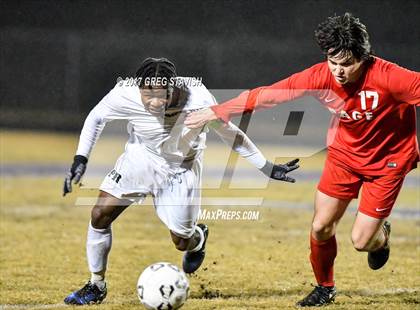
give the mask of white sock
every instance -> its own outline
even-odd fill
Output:
[[[90,282],[96,285],[100,290],[104,290],[106,284],[105,283],[105,272],[101,272],[103,273],[91,273],[91,277]]]
[[[200,235],[200,242],[198,243],[196,247],[188,251],[191,252],[195,252],[199,251],[202,247],[204,243],[205,238],[204,237],[204,233],[202,229],[199,226],[195,226],[195,231],[199,231],[198,232]]]
[[[89,221],[86,249],[87,253],[87,258],[89,269],[92,274],[91,278],[91,282],[95,283],[100,288],[104,286],[105,273],[107,266],[107,262],[109,253],[111,249],[112,243],[112,234],[111,225],[107,228],[103,229],[94,229]]]

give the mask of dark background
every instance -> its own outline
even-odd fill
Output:
[[[115,84],[117,77],[131,76],[142,59],[148,56],[164,56],[176,62],[179,75],[203,77],[203,81],[209,89],[232,89],[249,88],[271,83],[303,69],[323,59],[313,38],[314,28],[327,17],[349,11],[358,16],[368,29],[373,47],[377,55],[416,71],[420,69],[419,47],[420,37],[420,1],[168,1],[4,1],[0,1],[0,69],[1,127],[59,130],[80,130],[83,121],[88,112]]]

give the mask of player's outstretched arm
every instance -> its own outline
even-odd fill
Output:
[[[91,111],[85,121],[80,137],[78,147],[71,166],[65,177],[63,189],[63,197],[68,193],[72,192],[72,181],[74,184],[78,184],[86,170],[88,160],[90,153],[99,137],[101,132],[104,128],[105,122],[101,116],[101,107],[98,105]]]
[[[238,96],[218,105],[214,105],[210,108],[190,113],[184,122],[187,127],[192,128],[200,128],[212,120],[221,119],[227,124],[232,117],[240,115],[245,112],[251,112],[257,109],[264,109],[271,108],[279,104],[293,100],[302,96],[310,94],[313,95],[317,93],[312,90],[321,88],[321,82],[317,79],[321,64],[319,64],[295,74],[285,79],[279,81],[271,85],[260,87],[245,91]]]
[[[111,120],[119,118],[124,118],[125,114],[120,110],[122,110],[118,105],[118,101],[119,97],[114,88],[92,109],[85,121],[81,132],[78,146],[74,160],[72,165],[65,177],[63,189],[63,196],[72,191],[72,182],[78,185],[86,169],[89,156],[101,133],[106,123]]]
[[[290,172],[295,170],[299,167],[298,163],[299,159],[296,159],[285,164],[274,164],[267,160],[254,143],[247,137],[245,133],[236,126],[230,122],[226,124],[221,121],[212,121],[208,126],[214,130],[221,138],[225,143],[232,147],[232,149],[240,154],[244,158],[270,178],[277,180],[294,183],[295,179],[287,175]]]

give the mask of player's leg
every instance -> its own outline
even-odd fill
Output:
[[[192,219],[194,222],[194,233],[188,241],[188,247],[183,257],[183,270],[187,273],[193,273],[201,266],[205,258],[206,252],[206,244],[209,233],[209,229],[207,225],[203,223],[196,224],[200,210],[201,202],[201,184],[202,160],[201,157],[196,159],[192,168],[184,174],[185,181],[188,186],[184,186],[187,190],[185,198],[187,199],[190,211],[184,215],[184,219]]]
[[[209,232],[207,225],[203,224],[196,224],[200,208],[201,194],[200,183],[201,171],[200,162],[196,161],[192,167],[184,172],[179,174],[168,182],[168,186],[159,190],[155,198],[155,203],[158,216],[166,225],[169,228],[172,241],[178,250],[185,251],[183,259],[183,268],[186,273],[191,273],[198,269],[204,260],[205,254],[205,247]]]
[[[340,199],[332,197],[318,190],[316,191],[315,198],[315,203],[314,214],[312,222],[311,233],[311,238],[320,242],[328,240],[335,236],[336,228],[347,207],[351,200],[352,199]]]
[[[352,236],[351,236],[354,248],[358,251],[363,251],[367,252],[374,251],[384,246],[386,242],[387,238],[387,233],[383,230],[385,220],[372,217],[362,213],[358,212],[352,230]]]
[[[365,180],[363,186],[359,209],[352,231],[352,241],[356,250],[369,252],[368,257],[368,263],[371,269],[378,269],[385,265],[388,260],[390,252],[390,246],[389,241],[391,226],[389,222],[384,220],[389,216],[400,191],[404,180],[404,176],[397,176],[390,175],[386,176],[376,177]]]
[[[127,143],[125,152],[120,156],[115,165],[113,170],[105,177],[100,187],[100,193],[96,204],[92,210],[91,215],[91,220],[88,227],[87,241],[86,245],[88,266],[91,273],[91,279],[82,289],[73,293],[66,298],[65,302],[75,304],[100,303],[106,296],[105,274],[109,252],[110,252],[112,243],[112,235],[111,224],[128,206],[134,202],[140,202],[145,198],[146,194],[151,192],[151,188],[157,178],[151,169],[150,160],[144,147],[139,143],[132,142]]]
[[[352,230],[352,241],[356,250],[361,251],[369,252],[368,257],[368,264],[371,269],[376,270],[384,266],[388,260],[390,252],[389,240],[391,229],[391,224],[384,219],[380,219],[369,216],[358,211]]]
[[[182,262],[184,272],[188,273],[192,273],[196,271],[200,267],[204,260],[206,252],[205,248],[209,233],[209,229],[207,225],[203,223],[195,224],[194,230],[194,234],[189,238],[184,240],[188,245],[188,247],[184,249],[185,253],[183,257],[183,264]],[[173,238],[174,234],[171,230],[171,235]]]
[[[91,281],[101,287],[104,285],[105,273],[107,265],[108,256],[112,245],[112,234],[111,223],[132,203],[130,200],[120,199],[104,191],[101,190],[96,204],[91,211],[91,220],[89,224],[87,238],[87,257],[89,269],[91,273]]]
[[[299,306],[318,306],[328,304],[334,300],[336,293],[334,278],[334,261],[337,254],[337,245],[335,236],[336,228],[348,205],[352,199],[357,197],[361,184],[361,180],[346,169],[334,165],[327,160],[325,166],[315,197],[315,207],[310,236],[310,259],[313,271],[318,284],[313,291],[296,304]]]
[[[334,263],[337,253],[337,245],[335,236],[336,228],[348,205],[352,199],[340,199],[329,196],[317,190],[315,200],[315,212],[312,223],[312,227],[310,237],[310,248],[311,250],[310,259],[313,271],[318,284],[312,292],[298,303],[299,306],[318,306],[332,302],[335,298],[336,292],[334,281]]]
[[[333,266],[335,258],[337,254],[337,246],[335,236],[337,226],[347,207],[351,200],[352,199],[340,199],[329,196],[318,190],[316,193],[315,202],[315,211],[312,223],[312,226],[310,238],[310,246],[311,250],[310,259],[315,276],[319,285],[330,287],[334,286],[333,271]]]
[[[147,193],[151,191],[149,187],[153,181],[152,175],[154,175],[150,168],[150,159],[147,155],[144,146],[138,143],[127,143],[125,153],[120,156],[115,165],[113,170],[105,177],[100,187],[100,193],[98,200],[91,213],[91,221],[89,226],[87,242],[87,255],[89,268],[91,272],[91,282],[98,284],[99,287],[103,285],[107,262],[108,255],[111,248],[112,238],[111,223],[131,204],[136,201],[142,201]]]
[[[86,248],[88,264],[91,275],[91,279],[83,288],[72,293],[65,298],[64,302],[68,304],[79,304],[77,305],[96,303],[101,303],[106,296],[107,292],[105,280],[105,273],[107,265],[108,257],[112,244],[112,236],[111,223],[132,203],[131,201],[117,198],[106,192],[101,190],[96,204],[93,208],[91,214],[91,219],[88,228]]]
[[[172,241],[178,250],[183,251],[195,252],[203,248],[203,246],[208,236],[208,227],[203,224],[196,224],[200,207],[201,193],[197,180],[197,171],[187,171],[171,181],[176,183],[172,184],[170,194],[164,195],[166,199],[169,198],[174,203],[180,206],[176,209],[172,209],[170,213],[166,212],[169,217],[168,222],[172,223],[171,226],[170,233]]]

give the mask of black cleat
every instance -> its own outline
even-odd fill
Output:
[[[106,285],[102,291],[94,284],[89,281],[84,287],[79,290],[72,293],[65,298],[64,301],[67,304],[75,305],[79,305],[100,304],[104,300],[107,294],[107,290]]]
[[[391,231],[391,223],[387,221],[385,221],[382,227],[383,230],[386,238],[385,245],[381,248],[375,251],[371,252],[368,253],[368,264],[371,269],[375,270],[379,269],[385,265],[389,258],[390,252],[390,244],[389,240]]]
[[[332,303],[335,299],[336,294],[336,290],[335,286],[331,287],[327,287],[319,285],[314,288],[312,292],[308,294],[305,298],[298,302],[297,302],[296,306],[301,307],[306,307],[323,306]]]
[[[204,234],[204,241],[201,249],[195,252],[188,252],[188,251],[184,254],[183,261],[183,269],[185,273],[189,274],[195,272],[201,265],[204,260],[205,256],[205,247],[209,232],[208,226],[204,224],[197,224],[202,230]]]

